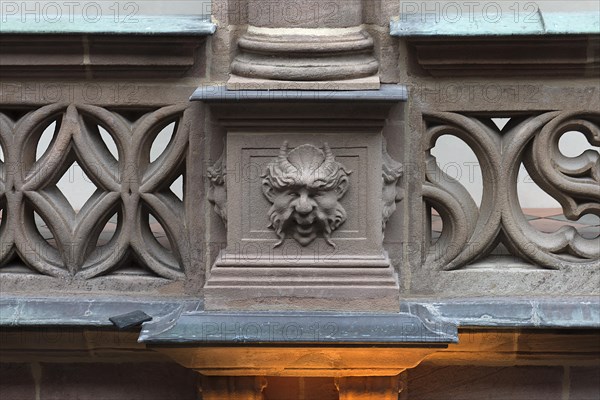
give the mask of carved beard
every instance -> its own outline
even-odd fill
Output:
[[[269,216],[271,224],[268,228],[272,228],[280,239],[273,247],[275,248],[281,245],[288,236],[291,236],[303,246],[306,246],[312,242],[322,233],[326,243],[336,249],[336,246],[331,239],[331,233],[345,222],[347,215],[345,210],[338,201],[332,213],[325,213],[320,207],[316,211],[314,220],[312,223],[313,229],[309,236],[300,234],[295,227],[298,225],[295,219],[296,215],[293,209],[290,206],[283,211],[279,211],[273,204],[269,211]]]

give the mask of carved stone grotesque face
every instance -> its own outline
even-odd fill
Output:
[[[382,171],[383,186],[382,193],[382,229],[384,231],[388,220],[395,211],[397,202],[401,201],[403,197],[403,193],[402,189],[398,187],[398,182],[403,173],[403,165],[397,161],[393,160],[387,152],[385,141],[384,140],[382,151],[383,158]]]
[[[280,150],[279,156],[268,165],[262,178],[263,192],[272,205],[269,211],[270,228],[274,229],[280,240],[274,247],[281,245],[286,237],[293,237],[301,246],[307,246],[321,235],[329,245],[335,247],[330,234],[346,221],[346,211],[339,202],[348,190],[348,177],[350,173],[341,163],[337,162],[328,145],[325,143],[323,150],[308,144],[297,147],[288,152],[288,146],[286,141]]]
[[[207,197],[209,201],[214,205],[214,210],[221,218],[223,222],[227,222],[227,209],[226,205],[227,201],[226,184],[226,169],[225,162],[222,155],[213,167],[208,168],[207,173],[210,182],[210,186]]]

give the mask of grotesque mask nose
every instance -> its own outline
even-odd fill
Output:
[[[298,199],[295,208],[296,212],[297,212],[301,214],[308,214],[312,211],[314,207],[313,203],[309,197],[305,194],[302,194]]]

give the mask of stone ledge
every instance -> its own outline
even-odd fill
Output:
[[[419,13],[408,13],[392,19],[390,23],[390,35],[398,37],[467,37],[484,36],[489,37],[547,35],[598,35],[600,28],[600,16],[591,12],[586,13],[568,12],[561,13],[557,12],[545,12],[539,11],[529,18],[516,18],[511,14],[500,15],[499,18],[483,18],[481,14],[467,15],[457,19],[439,18],[435,19],[424,11]]]
[[[237,102],[242,101],[259,102],[331,102],[354,101],[366,102],[371,101],[401,102],[408,100],[408,91],[407,87],[403,85],[387,84],[381,85],[378,90],[356,90],[340,91],[324,82],[320,90],[228,90],[226,86],[210,85],[199,87],[190,98],[191,101],[214,102]]]
[[[113,16],[101,16],[90,21],[90,17],[85,18],[72,16],[68,21],[63,21],[60,15],[55,18],[47,16],[43,18],[32,16],[14,16],[6,15],[2,17],[0,33],[4,35],[24,35],[78,35],[82,34],[105,35],[130,35],[161,36],[168,35],[205,36],[213,34],[216,30],[216,25],[211,22],[210,16],[199,15],[195,16],[136,16],[129,21],[125,18],[120,19]]]
[[[405,38],[410,45],[416,63],[425,71],[435,77],[451,77],[480,76],[484,77],[547,76],[597,76],[600,72],[600,17],[591,13],[586,14],[574,13],[540,13],[535,20],[515,22],[511,15],[506,15],[498,21],[491,22],[480,18],[463,18],[455,22],[442,18],[437,21],[420,14],[403,15],[392,20],[390,24],[390,35],[396,37]]]

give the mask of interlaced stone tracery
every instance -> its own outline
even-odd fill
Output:
[[[0,165],[0,205],[3,209],[0,233],[0,266],[17,257],[30,268],[42,274],[57,276],[76,276],[87,279],[110,273],[126,262],[134,260],[160,277],[180,280],[185,274],[185,268],[188,263],[188,245],[185,234],[186,225],[183,202],[168,188],[184,171],[189,127],[185,117],[185,105],[168,106],[145,114],[135,121],[131,121],[113,111],[96,106],[79,104],[52,104],[34,110],[15,120],[4,114],[0,114],[0,137],[5,159]],[[79,163],[97,189],[81,209],[75,212],[56,184],[63,174],[75,162]],[[150,162],[150,147],[162,128],[174,122],[175,126],[171,141],[164,152],[154,161]],[[150,214],[162,225],[171,246],[171,251],[161,246],[152,233],[148,223]],[[54,121],[56,125],[53,139],[48,149],[38,160],[35,156],[37,146],[42,134]],[[117,214],[117,230],[108,243],[98,246],[98,239],[108,221]],[[41,236],[36,226],[34,214],[38,214],[50,229],[56,244],[55,248]],[[99,132],[99,125],[109,133],[118,151],[118,157],[112,156]]]

